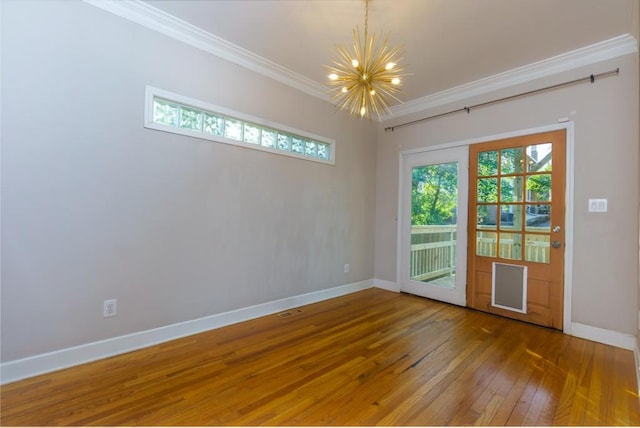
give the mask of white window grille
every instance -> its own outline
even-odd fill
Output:
[[[331,139],[253,117],[221,107],[149,86],[146,86],[145,127],[152,129],[219,142],[332,165],[335,164],[335,141]]]

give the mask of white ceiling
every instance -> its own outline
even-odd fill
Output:
[[[632,34],[637,23],[637,7],[632,0],[369,0],[369,32],[380,34],[391,32],[390,45],[405,45],[406,70],[413,74],[405,79],[403,101],[409,101],[530,64],[624,34]],[[145,0],[148,4],[198,27],[203,30],[321,84],[326,84],[326,74],[322,65],[332,63],[336,44],[351,46],[352,30],[358,25],[362,31],[364,20],[364,0]]]

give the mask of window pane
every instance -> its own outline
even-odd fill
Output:
[[[541,205],[527,205],[526,226],[526,231],[532,231],[539,232],[550,233],[550,217],[551,205],[543,204]]]
[[[177,126],[178,122],[178,105],[161,99],[154,99],[153,120],[154,122],[168,125],[173,126]]]
[[[492,257],[496,256],[497,233],[495,232],[478,231],[476,236],[476,255],[481,256]]]
[[[527,202],[547,202],[551,201],[552,178],[550,174],[540,174],[538,175],[527,176]]]
[[[527,261],[541,263],[550,263],[550,239],[549,235],[539,235],[527,234],[525,238],[525,260]]]
[[[522,259],[522,235],[514,233],[500,233],[499,242],[499,257],[507,259],[520,260]]]
[[[225,121],[225,137],[237,140],[242,141],[242,137],[243,131],[242,122],[234,119],[226,118]]]
[[[522,202],[523,198],[523,185],[522,187],[523,179],[520,175],[516,177],[502,177],[501,180],[500,200],[503,202]]]
[[[497,209],[497,205],[477,205],[477,228],[485,230],[487,229],[491,230],[495,230],[497,226],[496,215]]]
[[[204,116],[204,132],[207,133],[220,136],[224,135],[224,118],[205,113]]]
[[[244,123],[244,141],[251,144],[260,144],[261,129],[249,123]]]
[[[496,178],[488,178],[484,179],[477,179],[477,202],[497,202],[498,198],[497,194],[498,186],[497,187],[498,179]]]
[[[501,174],[523,173],[523,161],[524,151],[522,147],[515,148],[505,149],[501,151]]]
[[[318,143],[317,146],[317,156],[318,158],[328,160],[329,158],[329,149],[327,144]]]
[[[522,231],[522,205],[508,204],[510,205],[501,205],[500,226],[500,230],[518,231]]]
[[[278,134],[277,148],[280,150],[287,151],[291,150],[291,137],[287,135],[283,134]]]
[[[262,129],[262,137],[261,142],[262,146],[269,147],[275,147],[276,143],[277,134],[275,131],[264,129]]]
[[[526,150],[527,156],[527,171],[532,172],[552,171],[552,143],[544,143],[542,144],[528,146]]]
[[[293,137],[292,140],[291,147],[291,151],[295,153],[300,153],[300,154],[304,153],[304,141],[296,137]]]
[[[202,126],[202,112],[198,110],[183,106],[180,109],[180,127],[183,128],[195,130],[200,130]]]
[[[478,153],[478,176],[480,177],[485,176],[498,175],[498,151],[489,151],[487,152],[482,152]]]
[[[317,152],[316,143],[315,143],[311,141],[305,141],[305,155],[312,157],[316,157]]]

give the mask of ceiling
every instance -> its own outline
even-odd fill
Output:
[[[405,79],[402,98],[406,102],[536,62],[618,36],[637,32],[637,0],[369,0],[369,31],[381,35],[391,32],[389,46],[405,45],[405,68],[412,74]],[[198,27],[203,30],[318,83],[325,84],[327,79],[323,66],[330,64],[334,57],[335,45],[352,45],[352,28],[364,26],[364,0],[145,0],[148,4]]]

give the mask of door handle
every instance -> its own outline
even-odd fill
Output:
[[[560,226],[556,226],[551,230],[555,233],[557,233],[561,230]]]
[[[551,246],[554,248],[560,248],[561,246],[561,245],[560,241],[555,240],[551,242]]]

